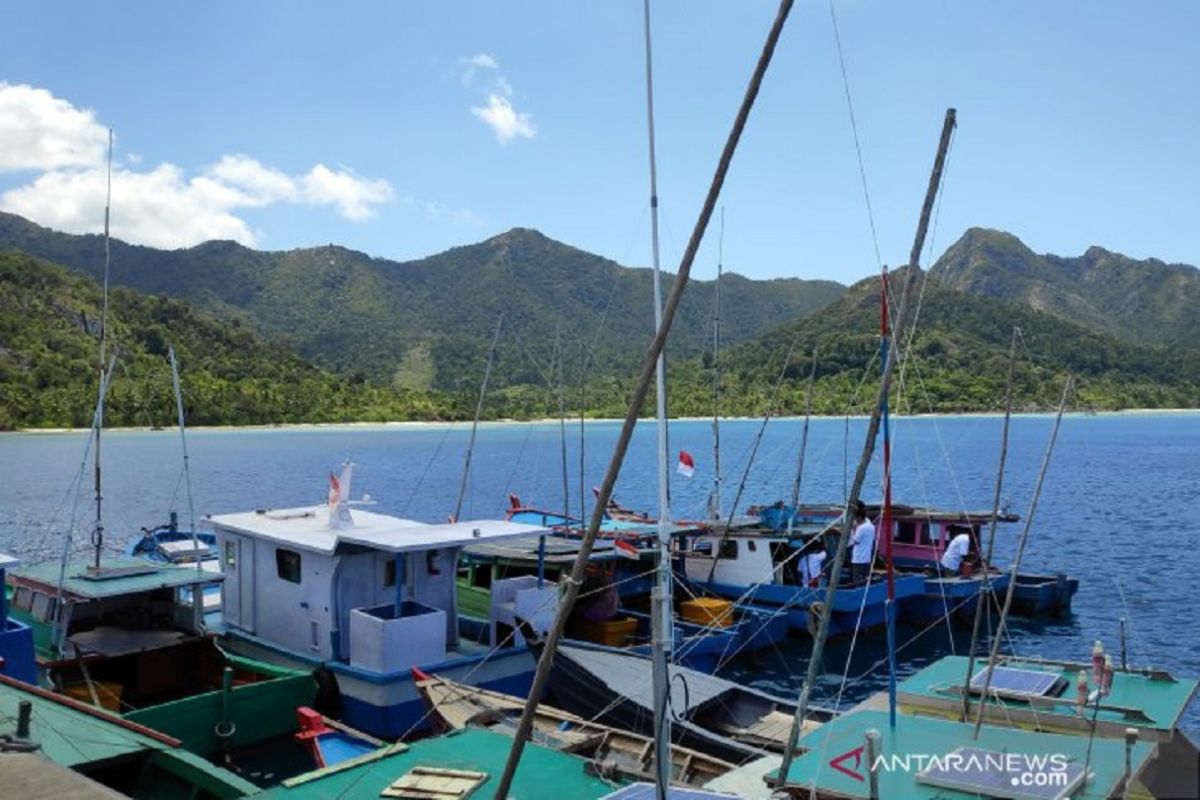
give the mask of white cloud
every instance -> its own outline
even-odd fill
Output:
[[[93,111],[77,109],[68,102],[55,97],[47,90],[25,85],[16,85],[0,82],[0,164],[0,171],[45,170],[96,164],[105,157],[109,132],[95,120]]]
[[[284,203],[331,207],[346,220],[361,221],[373,216],[377,205],[393,200],[393,189],[385,179],[364,179],[345,167],[334,169],[318,163],[306,172],[292,176],[244,154],[227,155],[191,177],[178,165],[164,162],[148,170],[138,168],[142,160],[131,154],[112,168],[112,234],[129,242],[167,248],[190,246],[213,238],[232,239],[252,247],[259,237],[236,212],[241,209]],[[0,194],[0,208],[57,229],[77,234],[102,231],[107,177],[106,154],[107,130],[95,121],[93,112],[81,110],[41,89],[0,84],[0,172],[39,171],[30,182]]]
[[[531,139],[536,135],[536,129],[529,114],[516,111],[507,97],[497,94],[489,94],[487,107],[472,106],[471,113],[489,126],[500,144],[505,144],[517,137]]]
[[[484,122],[492,131],[500,144],[504,145],[516,138],[533,139],[537,131],[530,114],[516,110],[512,103],[514,92],[512,85],[500,71],[498,60],[489,54],[482,53],[458,59],[458,63],[462,69],[461,78],[464,86],[474,88],[476,75],[481,70],[487,70],[492,74],[486,84],[487,88],[479,87],[480,94],[486,93],[486,105],[473,105],[470,109],[472,115]]]

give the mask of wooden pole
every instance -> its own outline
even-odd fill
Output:
[[[504,316],[502,313],[498,318],[487,361],[484,375],[481,385],[475,415],[465,456],[460,488],[454,511],[453,519],[456,523],[459,519],[467,488],[475,440],[495,356]]]
[[[654,376],[658,357],[661,353],[688,280],[693,262],[712,214],[734,154],[794,0],[781,0],[776,17],[769,32],[723,150],[698,219],[683,255],[663,311],[662,324],[652,340],[643,362],[616,445],[594,506],[554,622],[547,636],[505,767],[494,796],[499,800],[507,800],[523,748],[531,733],[534,715],[549,676],[555,651],[578,594],[598,531],[650,384]]]

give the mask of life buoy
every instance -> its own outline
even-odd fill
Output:
[[[314,669],[313,676],[317,689],[314,704],[314,709],[326,717],[337,718],[341,712],[341,693],[335,674],[323,664]]]
[[[824,607],[823,602],[817,601],[809,605],[806,621],[807,628],[810,635],[813,639],[817,639],[820,625],[820,620],[824,612]]]

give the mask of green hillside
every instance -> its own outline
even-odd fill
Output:
[[[1019,410],[1049,409],[1057,404],[1067,372],[1076,375],[1075,408],[1194,407],[1200,400],[1200,354],[1173,349],[1136,346],[1028,307],[945,288],[932,276],[925,286],[917,328],[897,410],[914,413],[994,410],[1002,408],[1010,337],[1014,326],[1021,328],[1014,394]],[[731,348],[722,356],[730,413],[756,407],[762,411],[790,347],[792,352],[785,391],[781,394],[781,410],[796,413],[803,409],[803,394],[814,345],[819,349],[815,408],[822,413],[844,413],[857,392],[859,410],[872,404],[878,385],[879,282],[877,278],[856,283],[841,300],[807,318],[786,325],[757,340]],[[685,370],[671,399],[675,413],[704,413],[706,385],[703,380],[687,380]],[[892,285],[897,292],[902,284],[902,273],[895,273]],[[698,368],[689,373],[696,378],[704,371]]]
[[[105,422],[112,425],[173,425],[175,414],[167,352],[168,344],[174,344],[180,365],[189,422],[197,425],[439,418],[464,414],[463,408],[444,395],[380,390],[312,366],[277,345],[268,344],[243,324],[221,324],[174,299],[146,295],[118,287],[110,293],[109,343],[118,356],[117,372],[110,385]],[[90,425],[97,388],[97,348],[102,292],[92,279],[16,252],[0,252],[0,429]]]
[[[557,242],[533,230],[515,229],[482,242],[411,262],[393,262],[334,246],[279,252],[255,251],[230,242],[209,242],[186,250],[164,251],[113,242],[111,281],[148,293],[174,296],[219,319],[241,321],[270,340],[279,342],[316,364],[378,383],[406,388],[464,391],[477,385],[496,320],[503,312],[509,334],[503,337],[494,382],[497,387],[541,382],[539,371],[547,368],[559,330],[571,361],[578,364],[583,341],[597,341],[591,372],[599,376],[620,376],[634,371],[653,329],[650,271],[630,268]],[[835,282],[792,280],[755,281],[729,274],[722,283],[723,334],[728,342],[744,341],[835,300],[845,289]],[[0,244],[97,276],[103,262],[103,238],[56,233],[9,214],[0,214]],[[681,358],[697,356],[708,346],[714,282],[694,281],[683,300],[671,351]]]
[[[1200,269],[1151,259],[1139,261],[1098,247],[1090,247],[1083,256],[1071,258],[1037,254],[1010,233],[973,227],[938,260],[931,270],[944,286],[970,293],[1016,302],[1132,343],[1197,348],[1200,337]]]

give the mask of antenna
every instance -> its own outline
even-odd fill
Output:
[[[100,400],[95,419],[94,475],[95,523],[91,539],[95,551],[93,571],[99,573],[104,531],[102,513],[101,445],[104,406],[103,401],[107,380],[105,366],[106,350],[109,284],[110,250],[110,217],[112,174],[113,131],[109,128],[106,197],[104,221],[104,252],[103,291],[98,362],[99,366]]]

